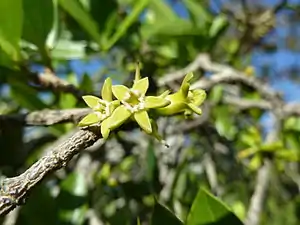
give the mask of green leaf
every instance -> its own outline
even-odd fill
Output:
[[[157,202],[154,207],[154,208],[151,221],[151,225],[183,225],[183,222],[178,218],[168,209],[164,206]]]
[[[61,223],[66,224],[79,225],[83,225],[86,218],[86,214],[88,209],[87,200],[88,190],[87,181],[84,174],[80,172],[72,172],[67,178],[63,180],[60,186],[61,188],[60,195],[56,198],[58,199],[57,206],[61,209],[59,214]]]
[[[80,4],[77,0],[58,0],[59,5],[77,21],[80,25],[94,40],[100,47],[101,45],[101,36],[98,30],[97,26],[95,22],[90,15]]]
[[[146,77],[144,78],[134,82],[132,89],[135,90],[139,91],[140,94],[145,95],[147,91],[149,86],[149,82],[148,77]]]
[[[150,0],[137,0],[139,1],[135,1],[135,5],[134,5],[132,10],[129,14],[118,27],[117,30],[109,40],[107,44],[106,44],[104,48],[105,50],[109,50],[120,38],[126,34],[126,32],[131,25],[136,21],[142,12],[147,6]]]
[[[225,137],[230,140],[237,134],[237,129],[234,123],[234,118],[228,106],[220,106],[214,108],[214,113],[216,117],[215,125],[219,134]]]
[[[195,28],[194,24],[193,24],[189,21],[181,19],[177,19],[176,21],[167,21],[163,20],[158,23],[152,25],[152,24],[148,25],[144,25],[141,29],[142,34],[144,38],[149,39],[154,36],[170,37],[174,38],[175,37],[179,37],[192,35],[193,36],[198,36],[200,35],[204,32],[198,29],[200,28]]]
[[[209,30],[209,35],[212,39],[213,38],[217,35],[218,35],[220,31],[224,29],[227,25],[228,24],[227,17],[223,15],[218,15],[220,16],[215,17],[211,26]]]
[[[155,21],[159,22],[158,23],[162,21],[170,21],[178,19],[178,17],[172,8],[164,1],[151,1],[150,7],[149,7],[153,12],[155,17]]]
[[[148,115],[147,111],[142,111],[134,113],[134,118],[139,125],[146,133],[150,134],[152,131],[151,123]]]
[[[183,4],[184,3],[192,18],[194,22],[198,27],[205,28],[205,24],[211,21],[213,18],[212,16],[204,5],[206,3],[202,2],[193,0],[183,0]]]
[[[73,94],[67,93],[61,93],[60,95],[59,106],[61,109],[65,109],[72,108],[76,107],[77,100],[75,96]]]
[[[159,108],[164,107],[170,104],[170,101],[161,97],[153,96],[147,96],[145,99],[145,107],[149,109],[152,108]]]
[[[85,74],[84,74],[82,78],[82,81],[81,81],[79,89],[85,92],[92,92],[93,88],[93,81],[89,75]]]
[[[24,205],[20,211],[20,213],[22,216],[22,220],[18,221],[22,224],[28,224],[28,223],[24,221],[30,221],[30,224],[39,224],[48,225],[59,224],[60,222],[58,215],[59,215],[59,210],[57,206],[57,203],[53,197],[51,191],[51,189],[44,184],[43,184],[36,186],[34,193],[33,192],[31,196],[31,200],[29,201]],[[33,213],[36,216],[32,217]]]
[[[38,93],[36,90],[29,86],[25,84],[14,79],[9,79],[11,94],[12,99],[16,102],[21,106],[30,110],[35,110],[47,108],[47,105],[39,98]]]
[[[86,56],[85,51],[86,44],[82,42],[76,41],[63,40],[59,40],[51,51],[50,53],[52,58],[59,59],[63,59],[67,60],[74,59],[81,59],[85,57]]]
[[[42,0],[44,1],[36,0],[24,0],[23,3],[24,16],[23,27],[23,38],[28,41],[36,45],[43,54],[46,50],[45,46],[47,38],[53,26],[54,18],[54,8],[52,0]]]
[[[22,31],[23,15],[22,4],[22,0],[15,0],[11,1],[7,0],[2,0],[0,3],[0,48],[9,56],[11,60],[15,61],[19,61],[21,59],[19,43],[21,38]]]
[[[254,171],[255,171],[262,165],[263,161],[261,154],[257,154],[253,156],[248,165],[249,169],[253,170]]]
[[[276,158],[282,159],[288,161],[295,162],[299,161],[299,151],[297,150],[283,149],[281,150],[276,152]]]
[[[230,210],[226,205],[214,196],[204,189],[200,189],[193,203],[190,211],[188,215],[186,224],[189,225],[210,225],[208,224],[215,225],[242,225],[242,223]]]
[[[100,119],[96,113],[91,113],[87,115],[79,122],[78,126],[87,126],[98,123],[100,120]]]

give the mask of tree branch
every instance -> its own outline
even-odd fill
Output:
[[[53,148],[54,149],[41,158],[22,174],[16,177],[8,178],[4,179],[1,183],[0,190],[0,214],[1,216],[6,214],[12,210],[17,206],[22,204],[32,189],[43,180],[46,176],[50,174],[54,171],[59,169],[65,166],[74,156],[84,149],[94,144],[101,136],[98,134],[99,132],[93,129],[82,129],[77,132],[74,135],[58,146]]]
[[[196,70],[201,68],[214,74],[208,77],[204,77],[199,80],[190,87],[194,89],[201,88],[207,90],[211,89],[214,86],[221,83],[241,83],[254,89],[260,93],[263,97],[269,99],[267,100],[276,98],[277,100],[281,100],[281,94],[277,92],[256,78],[254,77],[250,77],[245,74],[241,72],[236,70],[229,66],[213,62],[211,60],[208,54],[204,54],[202,53],[197,56],[193,62],[186,67],[180,70],[167,74],[158,80],[158,85],[163,86],[179,80],[183,78],[187,73],[196,71]]]
[[[73,108],[75,109],[56,110],[52,110],[46,109],[44,110],[31,112],[27,114],[5,115],[0,115],[0,123],[1,125],[1,121],[18,121],[22,123],[23,125],[32,126],[36,126],[40,125],[47,126],[60,123],[69,122],[77,122],[84,116],[90,112],[91,112],[91,109],[87,108]]]

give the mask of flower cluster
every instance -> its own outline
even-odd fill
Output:
[[[158,96],[148,96],[146,95],[149,85],[148,77],[142,78],[140,76],[140,70],[137,66],[133,84],[130,88],[123,85],[112,85],[112,82],[110,78],[106,79],[103,85],[101,95],[103,99],[90,95],[83,96],[83,99],[93,112],[84,117],[79,123],[79,126],[89,126],[93,125],[100,126],[103,138],[107,139],[111,131],[119,127],[129,120],[134,120],[146,133],[151,135],[160,141],[163,141],[158,133],[156,121],[150,118],[148,112],[154,109],[158,115],[169,116],[182,113],[187,116],[191,115],[194,112],[200,115],[202,110],[198,107],[202,104],[206,97],[205,91],[200,89],[190,90],[190,81],[193,76],[192,72],[186,75],[178,92],[171,94],[167,91]]]

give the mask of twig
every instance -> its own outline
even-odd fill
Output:
[[[281,94],[272,89],[267,85],[266,85],[256,78],[254,77],[250,77],[243,73],[232,68],[232,67],[213,62],[211,60],[208,54],[199,54],[191,64],[184,68],[180,70],[167,74],[158,80],[158,85],[163,86],[176,81],[183,78],[188,72],[193,72],[201,68],[214,74],[208,77],[204,77],[199,80],[193,84],[191,88],[201,88],[207,90],[211,89],[214,86],[221,83],[241,83],[245,85],[253,88],[257,91],[264,97],[268,99],[281,99]]]
[[[38,184],[48,175],[54,171],[59,169],[65,166],[74,156],[84,149],[94,144],[100,137],[98,131],[89,129],[82,129],[77,132],[70,138],[60,145],[53,148],[53,150],[46,155],[41,158],[22,174],[16,177],[8,178],[4,179],[1,183],[0,190],[0,216],[4,215],[11,211],[17,206],[23,203],[26,197],[34,187]]]
[[[226,70],[215,74],[207,78],[205,78],[201,79],[193,84],[191,88],[201,88],[207,90],[211,89],[213,87],[218,84],[223,83],[241,83],[254,89],[258,92],[265,98],[269,100],[273,100],[275,99],[279,101],[281,101],[281,94],[272,89],[267,85],[264,84],[254,77],[250,77],[244,74],[237,71],[231,70]]]
[[[26,70],[30,75],[31,80],[37,85],[47,89],[51,89],[55,92],[60,91],[73,94],[76,98],[82,100],[82,95],[86,94],[73,85],[62,79],[61,79],[50,71],[51,70],[45,70],[44,73],[39,73],[41,74],[29,72],[26,68]]]
[[[260,217],[265,199],[266,198],[266,194],[269,184],[270,177],[271,163],[269,160],[265,160],[263,166],[258,170],[257,174],[255,190],[251,198],[249,208],[245,222],[245,225],[258,225],[259,223]]]
[[[257,173],[256,183],[254,192],[250,200],[249,208],[246,216],[245,225],[259,225],[260,220],[268,190],[270,181],[270,176],[272,167],[272,163],[269,158],[265,158],[262,165],[259,169]],[[282,117],[283,115],[282,108],[280,108],[280,103],[274,103],[274,109],[272,112],[275,118],[274,123],[273,129],[268,135],[266,139],[266,143],[270,143],[278,141],[280,134],[282,126]]]
[[[174,81],[179,80],[184,77],[187,73],[193,72],[201,68],[202,63],[203,59],[203,54],[199,54],[190,64],[183,68],[179,70],[166,74],[161,78],[158,80],[158,84],[159,86],[163,86],[169,83]]]
[[[18,121],[27,126],[39,126],[37,125],[47,126],[60,123],[69,122],[78,122],[80,119],[91,111],[89,108],[76,108],[74,109],[56,110],[52,110],[46,109],[44,110],[31,112],[27,114],[5,115],[0,115],[0,124],[1,122],[2,121]]]

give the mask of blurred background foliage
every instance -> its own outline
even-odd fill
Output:
[[[24,113],[44,109],[64,109],[86,107],[80,97],[82,93],[98,94],[104,80],[109,75],[115,83],[128,83],[132,79],[135,62],[142,62],[142,74],[151,79],[150,92],[159,93],[162,89],[156,82],[169,72],[184,68],[201,52],[207,52],[214,61],[231,66],[249,76],[258,76],[275,88],[284,92],[286,101],[299,100],[299,47],[300,1],[265,1],[225,0],[53,0],[1,0],[0,8],[0,114]],[[159,118],[159,126],[171,148],[165,148],[133,127],[119,132],[104,143],[100,141],[73,159],[67,167],[55,173],[36,188],[31,194],[26,204],[18,210],[14,224],[26,225],[49,224],[96,225],[100,224],[121,225],[137,224],[138,216],[141,224],[149,224],[156,198],[184,221],[200,187],[208,189],[226,203],[240,219],[244,221],[255,185],[256,175],[265,157],[271,158],[274,163],[270,177],[270,185],[261,219],[261,224],[273,225],[290,224],[300,224],[300,182],[299,171],[300,127],[298,118],[292,117],[283,121],[280,138],[274,143],[268,143],[265,139],[272,126],[272,116],[260,109],[241,110],[224,102],[224,96],[238,95],[248,99],[262,99],[257,91],[234,85],[220,84],[209,90],[205,107],[210,108],[209,112],[203,110],[207,117],[200,126],[181,117]],[[49,150],[74,132],[77,124],[69,123],[47,126],[25,126],[17,121],[1,121],[0,128],[0,172],[2,176],[14,176],[22,172]],[[40,75],[53,76],[49,71],[53,71],[58,78],[68,83],[66,88],[43,81]],[[195,73],[196,80],[210,74],[198,69]],[[168,224],[159,222],[152,220],[152,224]],[[165,210],[158,208],[158,214]]]

